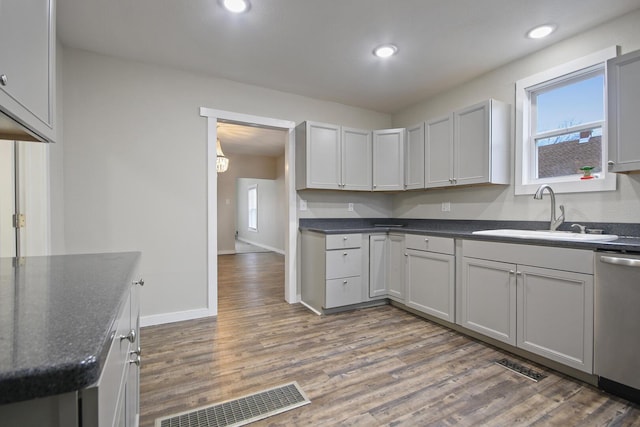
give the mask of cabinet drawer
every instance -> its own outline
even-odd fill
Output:
[[[343,250],[326,251],[326,279],[333,279],[352,276],[360,276],[362,268],[362,260],[361,249],[347,249]]]
[[[351,277],[335,279],[326,281],[326,295],[325,308],[333,308],[362,302],[362,283],[360,275],[355,277]]]
[[[405,244],[407,249],[411,249],[435,252],[453,255],[454,253],[454,240],[451,238],[438,237],[422,235],[408,234],[405,237]]]
[[[335,235],[326,235],[326,249],[329,250],[337,249],[354,248],[360,248],[362,243],[362,234],[337,234]]]

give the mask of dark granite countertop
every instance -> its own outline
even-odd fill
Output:
[[[323,234],[393,232],[424,234],[446,237],[536,245],[597,250],[606,250],[630,252],[640,252],[640,224],[626,223],[580,223],[588,228],[603,229],[605,234],[614,234],[620,236],[617,240],[605,242],[542,240],[544,239],[528,239],[498,236],[476,235],[473,231],[496,229],[544,230],[549,228],[549,221],[497,221],[475,220],[449,220],[369,218],[361,219],[323,218],[313,219],[305,218],[300,220],[299,225],[300,229],[319,232]],[[565,221],[558,230],[570,231],[572,221]]]
[[[117,317],[120,307],[126,300],[131,279],[139,262],[140,252],[123,253],[47,256],[21,258],[19,263],[13,258],[0,258],[0,404],[9,403],[68,392],[85,388],[97,382],[110,346],[112,326]]]

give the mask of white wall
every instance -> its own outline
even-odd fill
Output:
[[[391,122],[389,115],[167,68],[114,58],[74,49],[63,48],[64,160],[64,234],[66,249],[68,253],[139,250],[143,253],[141,269],[146,281],[141,297],[143,317],[168,315],[203,310],[207,304],[207,161],[207,121],[199,115],[199,107],[206,107],[292,121],[314,120],[367,128],[389,127]]]
[[[255,179],[250,178],[239,178],[236,185],[237,193],[237,227],[239,239],[284,254],[286,217],[282,216],[281,209],[285,202],[285,194],[284,181],[280,180]],[[257,185],[258,211],[257,218],[258,222],[256,231],[248,230],[248,188],[253,185]]]
[[[241,155],[225,153],[230,162],[229,168],[226,172],[218,174],[218,193],[217,197],[218,203],[217,209],[218,215],[218,254],[231,253],[235,253],[235,236],[237,212],[237,179],[242,177],[249,178],[254,178],[275,179],[278,175],[278,159],[274,157]],[[281,216],[283,222],[287,216]],[[283,140],[287,133],[283,132]]]
[[[491,97],[515,105],[515,81],[525,77],[613,45],[620,45],[623,53],[640,49],[640,32],[637,27],[640,20],[640,10],[632,13],[507,65],[399,113],[393,116],[393,125],[398,127],[410,125],[449,113],[454,110]],[[548,200],[533,200],[531,196],[515,196],[513,184],[508,186],[479,187],[460,189],[432,190],[397,194],[393,201],[393,216],[418,218],[547,220],[549,216]],[[559,194],[557,200],[566,206],[566,221],[581,221],[640,222],[640,175],[620,175],[618,177],[618,190],[614,192],[604,192],[577,194]],[[441,202],[451,202],[451,212],[441,212]],[[514,163],[512,159],[511,169],[513,182]],[[515,152],[512,140],[511,155]]]

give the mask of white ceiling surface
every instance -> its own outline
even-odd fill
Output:
[[[285,147],[285,143],[288,137],[288,131],[226,123],[219,123],[217,132],[224,155],[233,154],[273,157],[279,157],[284,155]]]
[[[386,113],[394,113],[438,93],[579,32],[640,7],[640,0],[253,0],[249,13],[235,15],[223,9],[216,0],[57,0],[57,30],[62,43],[66,46],[199,72],[218,77]],[[524,37],[526,31],[537,25],[549,22],[559,25],[557,32],[545,40],[531,40]],[[371,52],[377,44],[394,42],[400,50],[397,56],[385,61],[374,57]]]

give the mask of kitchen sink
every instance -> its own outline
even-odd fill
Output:
[[[563,241],[583,241],[587,242],[592,241],[610,241],[618,239],[618,235],[604,234],[583,234],[566,231],[534,230],[504,229],[497,229],[493,230],[486,230],[476,231],[471,234],[481,235],[518,238],[527,239],[558,240]]]

